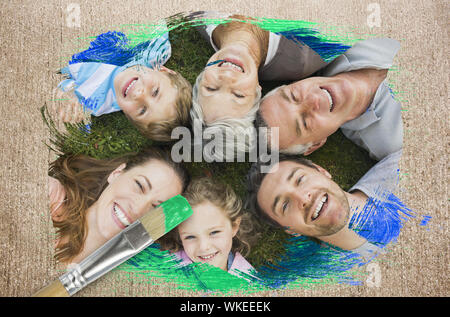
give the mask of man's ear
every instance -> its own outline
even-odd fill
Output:
[[[175,76],[176,72],[175,71],[168,68],[164,66],[160,66],[160,71],[169,72],[167,73],[174,74]]]
[[[110,185],[123,171],[126,166],[126,163],[122,163],[122,164],[118,166],[115,170],[110,173],[107,180]]]
[[[328,138],[326,138],[322,140],[316,143],[315,143],[311,146],[308,149],[303,155],[305,155],[305,156],[310,154],[321,147],[326,143],[327,139]]]

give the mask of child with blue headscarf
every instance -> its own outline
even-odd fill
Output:
[[[129,48],[126,36],[120,32],[108,32],[98,36],[85,51],[73,55],[69,65],[59,71],[67,78],[58,85],[57,99],[64,100],[62,108],[59,112],[60,119],[65,122],[80,122],[87,114],[97,116],[121,110],[126,116],[141,132],[145,136],[156,141],[169,141],[172,129],[178,126],[187,126],[191,104],[191,84],[178,73],[164,66],[171,54],[171,48],[168,31],[152,40],[141,43],[133,48]]]

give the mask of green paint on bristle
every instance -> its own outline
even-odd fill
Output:
[[[164,202],[160,205],[163,209],[165,216],[165,233],[169,232],[192,215],[193,211],[187,200],[181,195],[178,195]]]

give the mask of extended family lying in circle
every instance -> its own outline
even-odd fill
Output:
[[[172,129],[181,126],[190,127],[194,120],[199,120],[204,131],[231,133],[244,130],[257,132],[259,128],[266,128],[266,141],[273,152],[280,153],[276,161],[254,162],[247,176],[247,196],[243,202],[230,186],[210,177],[192,179],[184,168],[173,160],[169,150],[154,146],[139,153],[132,153],[111,159],[100,160],[82,155],[63,155],[50,164],[49,175],[51,218],[57,231],[56,260],[66,264],[79,262],[150,209],[178,194],[185,196],[193,209],[193,215],[160,240],[161,249],[170,251],[184,264],[196,262],[208,263],[236,275],[240,272],[254,273],[253,266],[244,258],[251,247],[249,235],[254,217],[294,236],[306,236],[332,247],[354,251],[368,261],[381,250],[378,243],[355,231],[354,215],[363,210],[370,200],[382,200],[395,189],[402,148],[402,123],[400,105],[394,98],[385,79],[399,48],[399,43],[393,39],[377,38],[359,41],[328,63],[308,45],[262,29],[243,16],[221,15],[231,22],[195,27],[215,51],[196,80],[193,86],[177,72],[164,66],[171,54],[169,33],[141,44],[130,53],[128,59],[119,63],[86,59],[73,62],[60,71],[67,77],[58,85],[58,96],[66,100],[50,110],[65,122],[78,122],[90,115],[97,116],[120,110],[149,139],[170,142]],[[322,147],[329,136],[340,128],[346,137],[365,150],[377,162],[348,192],[340,188],[327,170],[304,157]],[[257,136],[251,133],[243,144],[225,144],[224,148],[246,153],[256,144]],[[290,81],[262,96],[261,81]],[[97,37],[117,36],[114,32]],[[225,154],[217,151],[213,154],[217,157]]]

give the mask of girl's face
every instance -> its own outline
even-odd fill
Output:
[[[227,266],[228,256],[232,246],[232,240],[239,228],[239,221],[233,225],[223,210],[211,203],[207,201],[193,207],[193,215],[177,227],[178,231],[184,250],[190,259],[194,262],[208,263],[212,265],[227,271]]]
[[[108,179],[109,184],[94,205],[95,216],[92,221],[88,225],[89,230],[94,229],[103,237],[108,240],[132,223],[141,217],[148,211],[172,197],[182,193],[182,182],[174,170],[164,162],[153,159],[144,164],[132,168],[124,171],[125,165],[124,163],[111,173]]]

